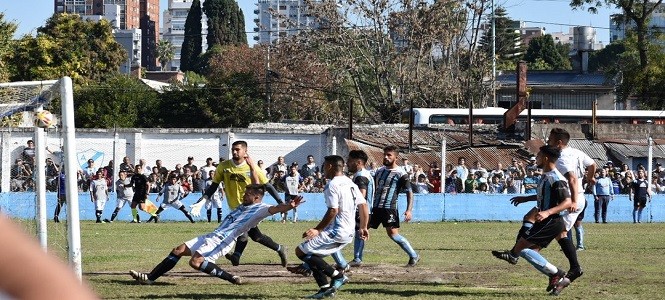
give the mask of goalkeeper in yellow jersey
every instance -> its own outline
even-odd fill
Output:
[[[220,183],[223,183],[227,201],[229,208],[232,210],[241,205],[247,184],[266,184],[267,192],[279,203],[283,202],[274,188],[268,184],[268,180],[265,174],[253,161],[247,154],[247,143],[244,141],[237,141],[232,144],[232,159],[221,162],[217,167],[212,183],[205,191],[203,195],[195,204],[191,205],[191,209],[190,213],[195,217],[200,216],[200,210],[205,203],[217,190]],[[235,252],[224,255],[235,266],[239,265],[240,259],[250,237],[253,241],[257,242],[277,252],[280,258],[282,266],[286,266],[287,262],[286,250],[285,246],[276,243],[269,237],[261,233],[257,226],[252,228],[246,233],[239,237],[235,246]]]

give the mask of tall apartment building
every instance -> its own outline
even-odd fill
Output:
[[[81,15],[84,18],[95,20],[100,18],[90,16],[101,16],[109,20],[114,29],[123,30],[141,29],[142,46],[140,50],[142,57],[140,61],[142,67],[148,68],[149,70],[156,69],[156,59],[154,53],[159,36],[155,33],[159,32],[159,0],[54,0],[54,13],[72,13]],[[132,56],[133,50],[128,54]]]
[[[654,37],[659,35],[656,33],[665,33],[665,5],[659,5],[653,12],[650,17],[647,26],[649,28],[650,32],[649,36]],[[629,29],[635,28],[634,22],[630,21],[628,23],[616,22],[615,17],[616,15],[610,15],[610,43],[618,40],[622,40],[626,38],[626,30]],[[655,3],[649,3],[652,5]]]
[[[253,28],[257,35],[253,37],[259,44],[271,43],[281,38],[298,34],[301,31],[307,29],[315,29],[319,27],[314,16],[309,14],[307,5],[305,0],[258,0],[257,7],[253,12],[258,16],[254,20],[257,27]],[[322,0],[315,0],[311,2],[319,2]]]
[[[169,0],[168,4],[168,8],[164,13],[164,26],[162,34],[162,39],[169,41],[174,46],[174,58],[166,67],[167,70],[180,70],[180,63],[182,47],[184,40],[184,31],[186,19],[192,4],[193,0]],[[202,36],[202,52],[207,51],[207,16],[203,13],[201,22],[202,30],[201,34]],[[206,0],[200,2],[202,3]]]

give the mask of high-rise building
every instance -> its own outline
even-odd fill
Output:
[[[168,4],[168,8],[164,13],[164,26],[162,34],[162,39],[169,41],[174,46],[174,58],[166,67],[167,70],[180,70],[180,64],[182,45],[184,41],[185,25],[186,19],[192,4],[193,0],[169,0]],[[207,16],[202,12],[202,21],[201,19],[202,31],[201,33],[202,37],[202,52],[207,51]],[[202,3],[206,0],[200,2]]]
[[[253,30],[258,34],[253,38],[261,44],[266,43],[271,43],[281,38],[295,35],[304,30],[311,29],[315,29],[319,27],[315,17],[309,14],[307,5],[305,0],[258,0],[257,7],[253,12],[258,16],[253,20],[257,26]],[[322,0],[314,0],[311,2],[319,2]]]
[[[141,48],[143,66],[150,70],[150,71],[157,70],[157,63],[156,48],[159,37],[159,0],[140,0],[139,10],[140,18],[140,27],[142,30],[142,50]]]

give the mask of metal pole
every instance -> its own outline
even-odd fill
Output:
[[[491,83],[493,102],[493,106],[495,107],[497,106],[496,97],[496,32],[495,11],[494,0],[491,0],[491,10],[492,42],[492,85]]]
[[[267,46],[266,73],[266,92],[267,112],[268,120],[271,120],[271,84],[270,63],[270,50],[271,42],[269,40],[269,42]]]
[[[653,140],[651,136],[651,132],[649,132],[648,143],[648,171],[647,180],[649,188],[651,188],[652,183],[653,161]],[[651,202],[649,203],[649,207],[650,217],[649,222],[652,222],[653,215],[652,212],[652,206]]]
[[[410,102],[409,121],[409,143],[408,147],[409,153],[411,153],[413,149],[413,130],[414,118],[413,101],[413,97],[410,97]]]
[[[349,100],[349,117],[348,115],[349,120],[348,137],[349,140],[352,140],[353,138],[353,97],[350,97]]]
[[[48,247],[47,231],[46,214],[47,214],[46,207],[46,186],[45,165],[46,151],[45,153],[46,143],[44,128],[35,127],[35,159],[33,168],[33,172],[36,183],[36,217],[38,221],[38,235],[41,247],[46,251]],[[34,111],[37,112],[42,111],[44,107],[40,106]]]

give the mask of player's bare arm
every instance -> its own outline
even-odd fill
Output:
[[[540,211],[536,216],[536,221],[540,222],[550,216],[550,215],[557,214],[567,209],[572,205],[572,201],[571,198],[566,198],[562,201],[556,206],[547,210]]]
[[[404,219],[405,222],[409,222],[412,218],[412,214],[413,198],[413,192],[409,190],[406,195],[407,203],[407,208],[404,214],[405,218]]]
[[[596,182],[595,174],[597,169],[597,167],[595,163],[591,164],[592,165],[587,166],[586,179],[589,185],[594,186]]]
[[[570,207],[569,206],[569,211],[573,212],[577,210],[577,205],[578,189],[578,185],[577,183],[579,179],[576,174],[572,172],[568,172],[564,175],[568,181],[569,186],[571,193],[571,197],[572,203]]]
[[[249,155],[247,152],[244,158],[246,160],[245,161],[250,168],[251,179],[251,183],[254,184],[261,184],[260,180],[258,167],[254,164],[253,160]]]
[[[518,206],[519,204],[532,201],[536,201],[537,199],[537,195],[531,195],[529,196],[520,196],[512,197],[510,200],[511,204],[515,205],[513,206]]]
[[[281,203],[275,206],[271,206],[269,209],[269,214],[283,213],[287,212],[292,209],[298,207],[300,204],[305,202],[302,196],[298,194],[293,200],[288,203]]]
[[[367,203],[362,203],[357,206],[357,207],[359,214],[360,220],[358,233],[362,240],[368,240],[369,238],[368,226],[369,218],[369,209]]]
[[[327,226],[334,220],[338,212],[338,208],[328,208],[323,218],[316,227],[312,228],[308,230],[303,234],[303,238],[310,239],[314,238],[315,237]]]

